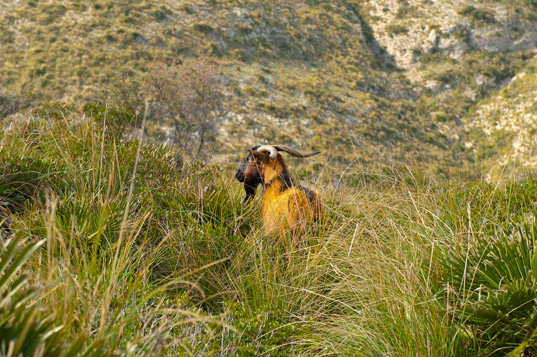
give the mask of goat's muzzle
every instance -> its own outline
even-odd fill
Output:
[[[244,172],[243,172],[239,170],[238,170],[235,175],[236,179],[240,182],[244,182]]]

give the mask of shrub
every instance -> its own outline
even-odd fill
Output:
[[[17,98],[13,95],[4,94],[0,94],[0,119],[12,114],[16,113],[19,109],[19,102]]]
[[[192,14],[193,12],[193,10],[190,5],[184,3],[180,5],[179,5],[178,9],[185,12],[185,13]]]
[[[453,232],[457,232],[457,239],[453,242],[447,242],[439,257],[449,310],[455,319],[465,324],[465,335],[472,340],[480,354],[490,354],[496,351],[508,352],[520,346],[530,354],[534,353],[537,347],[532,337],[537,326],[537,291],[535,273],[537,266],[537,224],[534,219],[535,209],[533,201],[537,191],[537,181],[530,180],[520,183],[510,183],[503,189],[498,189],[492,185],[480,182],[470,183],[454,191],[446,187],[443,201],[445,205],[443,221]]]
[[[399,35],[408,33],[408,29],[403,25],[397,24],[391,24],[386,27],[386,30],[389,35]]]
[[[205,57],[200,57],[190,63],[155,63],[150,69],[145,81],[145,89],[151,101],[151,110],[158,112],[159,116],[170,120],[175,129],[175,138],[180,146],[187,154],[198,157],[202,157],[208,135],[216,131],[219,123],[228,112],[226,98],[224,94],[224,77],[219,74],[217,64]]]
[[[204,33],[209,33],[213,31],[213,27],[207,23],[205,22],[202,22],[195,24],[194,27],[195,30]]]
[[[67,8],[64,5],[56,3],[47,3],[39,6],[40,15],[38,16],[37,21],[42,24],[49,24],[55,21],[58,21],[58,18],[63,16],[67,12]]]
[[[419,13],[418,8],[414,6],[400,6],[396,14],[397,18],[401,19],[409,17],[416,17]]]
[[[459,40],[467,44],[470,44],[471,40],[471,35],[470,30],[469,30],[465,28],[463,28],[456,30],[454,33],[454,37]]]
[[[473,326],[473,338],[479,342],[483,349],[482,353],[491,353],[500,349],[505,352],[521,344],[525,345],[527,352],[537,351],[537,345],[529,339],[537,328],[537,269],[537,255],[536,251],[537,225],[533,223],[524,225],[511,231],[500,229],[497,233],[472,241],[465,241],[453,248],[447,250],[442,256],[445,271],[447,272],[448,288],[453,295],[449,303],[456,318]]]
[[[43,240],[30,245],[22,239],[22,235],[20,234],[1,244],[0,249],[0,354],[5,355],[11,354],[16,355],[34,355],[38,349],[43,349],[48,341],[54,341],[58,334],[55,330],[54,322],[49,318],[38,318],[35,305],[27,308],[28,300],[36,293],[30,289],[25,292],[23,288],[28,278],[24,275],[16,276],[30,257],[44,242]],[[49,346],[50,349],[58,346]]]
[[[131,126],[137,127],[136,119],[137,117],[135,113],[128,109],[118,108],[108,108],[104,105],[96,103],[85,104],[83,108],[83,113],[87,116],[93,119],[98,123],[106,127],[112,135],[121,138],[124,132]]]
[[[145,99],[143,91],[141,90],[143,83],[139,76],[131,75],[124,73],[113,81],[114,84],[109,88],[106,98],[102,98],[102,102],[107,100],[111,107],[120,110],[126,110],[134,113],[138,121],[145,110]]]
[[[156,20],[160,22],[166,19],[167,15],[166,12],[160,9],[158,9],[153,11],[152,10],[151,14]]]
[[[23,232],[18,232],[8,239],[4,240],[0,243],[0,355],[28,356],[35,355],[77,355],[83,352],[88,356],[108,355],[113,352],[105,350],[101,340],[89,345],[87,335],[81,334],[77,337],[70,335],[66,326],[61,324],[51,315],[43,315],[37,304],[31,302],[38,294],[38,290],[34,287],[28,287],[28,280],[26,275],[20,273],[30,258],[43,244],[45,240],[31,242],[24,238]]]
[[[76,110],[73,105],[62,102],[49,102],[43,104],[37,108],[32,111],[32,114],[40,118],[45,119],[59,120],[64,119],[71,113],[76,112]]]
[[[474,22],[493,23],[495,22],[494,12],[491,10],[480,8],[476,8],[471,5],[469,5],[459,10],[459,14],[463,16],[467,16],[471,18]]]

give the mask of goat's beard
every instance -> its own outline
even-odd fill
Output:
[[[235,175],[236,178],[239,182],[244,183],[244,188],[246,195],[242,203],[244,204],[251,198],[255,196],[256,192],[257,186],[262,183],[261,175],[256,166],[252,167],[248,158],[241,163]]]
[[[244,187],[246,194],[245,198],[244,198],[242,203],[245,204],[249,199],[254,197],[256,193],[257,185],[257,184],[254,186],[251,185],[246,182],[244,183]]]
[[[246,195],[242,203],[245,204],[249,199],[254,197],[256,193],[257,187],[261,182],[261,178],[253,177],[245,175],[242,171],[238,170],[235,176],[238,181],[244,183],[244,189],[246,193]]]

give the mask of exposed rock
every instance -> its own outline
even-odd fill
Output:
[[[393,0],[375,0],[368,3],[369,13],[376,21],[371,22],[377,41],[387,52],[393,56],[398,66],[404,68],[409,68],[419,64],[419,57],[424,54],[440,51],[454,58],[459,58],[470,49],[477,49],[490,52],[523,51],[537,48],[537,20],[517,27],[517,21],[523,21],[515,16],[510,16],[505,4],[491,1],[471,1],[463,0],[429,1],[427,5],[423,0],[409,0],[404,2]],[[494,18],[488,22],[473,21],[469,17],[464,15],[464,10],[472,6],[479,9],[485,8]]]
[[[502,151],[499,166],[503,166],[514,161],[526,168],[537,169],[537,142],[534,137],[537,132],[537,85],[532,81],[533,74],[527,74],[518,77],[501,93],[480,105],[473,120],[467,124],[470,129],[477,130],[486,134],[489,142],[494,142]],[[509,95],[511,87],[520,84],[533,89],[526,92],[517,91],[516,98]],[[496,139],[501,137],[506,140],[502,148]]]

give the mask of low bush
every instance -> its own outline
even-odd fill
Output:
[[[495,16],[493,11],[488,9],[481,8],[477,8],[471,5],[467,5],[459,11],[460,16],[461,15],[470,17],[474,22],[479,23],[491,23],[495,22]]]
[[[408,29],[403,25],[397,24],[391,24],[386,27],[386,30],[389,35],[399,35],[408,33]]]

